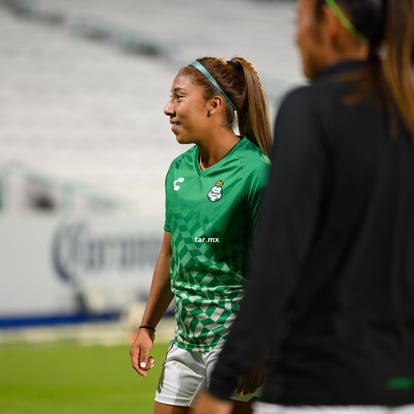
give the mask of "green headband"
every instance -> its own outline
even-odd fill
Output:
[[[191,65],[200,71],[213,85],[224,97],[228,103],[232,106],[235,111],[237,111],[237,107],[235,105],[225,93],[214,78],[201,63],[196,60],[196,61],[192,62]]]
[[[341,24],[350,32],[356,36],[361,40],[364,41],[368,41],[367,37],[357,30],[350,20],[345,15],[337,4],[335,0],[325,0],[326,3],[331,10],[338,19]]]

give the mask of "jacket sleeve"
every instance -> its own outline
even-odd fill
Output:
[[[268,352],[272,352],[272,360],[280,350],[280,344],[286,334],[285,330],[289,314],[289,304],[297,284],[302,276],[304,260],[308,254],[318,221],[327,165],[326,156],[322,143],[322,130],[318,117],[313,111],[311,101],[308,97],[309,88],[305,87],[291,92],[282,102],[275,123],[270,175],[260,209],[251,263],[248,268],[245,295],[241,303],[239,314],[234,323],[212,376],[209,391],[218,398],[229,399],[236,386],[238,377],[250,374],[260,359]]]

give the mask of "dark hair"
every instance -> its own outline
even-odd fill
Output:
[[[414,143],[414,116],[413,112],[414,104],[414,0],[337,0],[337,4],[347,16],[357,30],[364,35],[369,43],[370,51],[370,59],[372,63],[369,75],[366,79],[365,90],[370,83],[370,90],[377,90],[389,112],[391,121],[394,116],[393,112],[396,107]],[[316,0],[316,16],[320,18],[322,5],[326,4],[324,0]]]
[[[390,93],[414,142],[414,0],[393,0],[387,2],[387,10],[385,23],[384,40],[386,50],[384,58],[382,60],[382,66],[385,79],[390,90]]]
[[[337,0],[336,3],[347,16],[356,30],[366,38],[370,46],[370,55],[374,56],[378,54],[381,47],[384,35],[385,4],[385,0]],[[317,14],[319,17],[322,5],[326,4],[326,0],[317,0]]]
[[[216,81],[225,94],[231,101],[237,109],[238,128],[241,135],[246,137],[257,145],[265,153],[269,156],[271,147],[271,132],[267,97],[257,72],[253,65],[246,59],[242,57],[234,57],[228,61],[221,58],[207,57],[197,59]],[[205,98],[209,99],[220,92],[207,77],[192,65],[187,65],[179,71],[185,73],[192,77],[193,81],[202,86],[205,92]],[[234,120],[234,109],[230,103],[226,100],[226,118],[230,128]]]

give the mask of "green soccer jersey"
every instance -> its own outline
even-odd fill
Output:
[[[250,240],[255,222],[262,192],[267,180],[270,162],[258,147],[246,138],[242,138],[220,162],[202,171],[198,161],[199,153],[196,145],[175,159],[171,164],[166,177],[166,217],[164,229],[171,234],[172,249],[171,272],[171,287],[176,303],[176,329],[173,341],[180,347],[188,350],[207,351],[221,345],[227,337],[230,326],[238,310],[243,291],[243,272],[249,249]]]

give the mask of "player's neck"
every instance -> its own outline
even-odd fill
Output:
[[[240,138],[232,133],[220,142],[213,145],[213,142],[202,145],[198,144],[199,154],[199,164],[202,171],[212,166],[218,162],[239,142]]]

